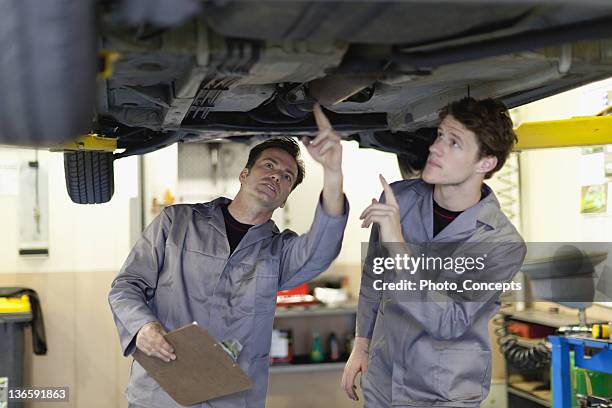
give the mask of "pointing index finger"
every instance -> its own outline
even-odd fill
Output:
[[[332,128],[331,124],[328,119],[323,112],[319,104],[317,103],[316,103],[313,108],[313,112],[315,120],[317,124],[319,131],[330,129]]]
[[[382,175],[383,174],[379,174],[379,178],[383,187],[386,203],[394,206],[399,207],[397,200],[392,189],[385,179]]]

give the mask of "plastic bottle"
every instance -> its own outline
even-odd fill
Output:
[[[320,362],[324,360],[324,356],[323,354],[320,335],[317,331],[312,334],[312,346],[310,356],[311,361],[314,362]]]
[[[329,337],[328,339],[329,351],[329,360],[334,361],[339,361],[340,359],[340,353],[338,340],[336,335],[332,332]]]

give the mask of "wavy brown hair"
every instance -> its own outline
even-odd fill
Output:
[[[503,167],[514,145],[518,140],[507,108],[500,100],[491,98],[479,100],[469,97],[450,103],[439,112],[440,121],[450,114],[451,116],[475,134],[479,148],[479,158],[494,156],[498,159],[496,167],[485,175],[486,179],[490,178],[493,174]]]

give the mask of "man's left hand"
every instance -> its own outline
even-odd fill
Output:
[[[381,174],[379,176],[383,188],[385,197],[385,203],[379,202],[375,199],[372,199],[372,204],[365,209],[360,216],[363,221],[362,228],[368,228],[373,223],[378,223],[380,232],[380,240],[384,243],[404,243],[401,225],[399,207],[398,203],[392,189]]]
[[[313,159],[322,165],[325,171],[336,172],[341,172],[342,154],[342,148],[340,142],[341,138],[333,129],[330,122],[323,112],[319,104],[315,104],[313,111],[318,128],[318,135],[313,139],[306,137],[301,139]]]

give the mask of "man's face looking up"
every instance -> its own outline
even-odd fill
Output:
[[[476,135],[451,115],[447,115],[439,125],[437,137],[429,149],[429,156],[425,167],[422,173],[423,180],[430,184],[445,185],[459,185],[475,177],[483,177],[490,168],[491,160],[497,160],[493,157],[481,158],[479,152],[479,146]]]
[[[250,170],[245,168],[240,175],[241,188],[245,190],[248,194],[265,208],[271,210],[281,207],[283,207],[291,191],[297,177],[298,169],[296,161],[289,153],[282,149],[278,148],[270,148],[263,151],[257,159]]]

